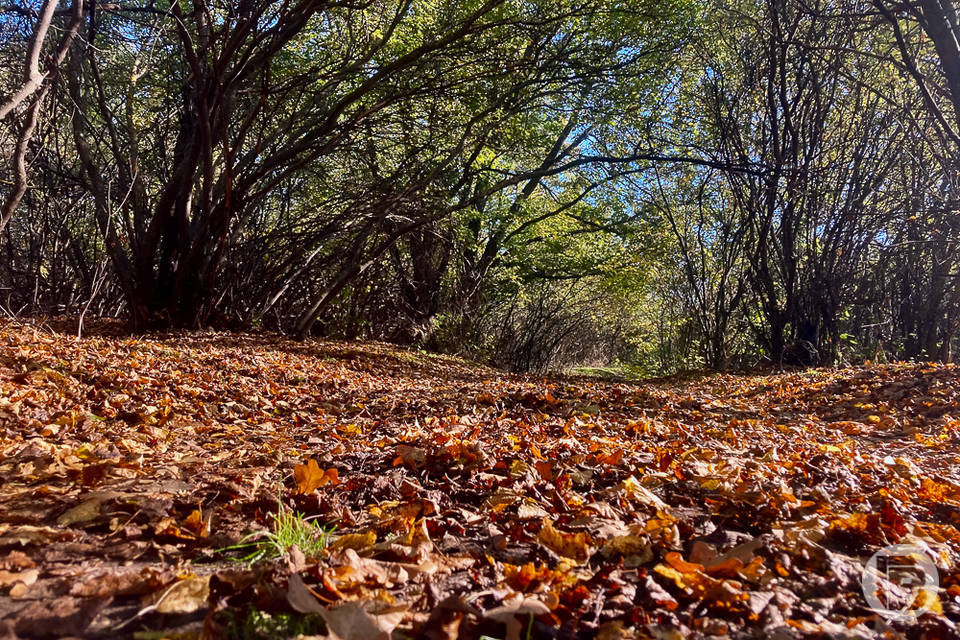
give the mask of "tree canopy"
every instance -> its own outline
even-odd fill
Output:
[[[291,0],[95,2],[44,0],[0,7],[0,147],[3,151],[0,279],[6,313],[124,316],[134,329],[262,326],[302,337],[317,333],[389,340],[468,355],[520,371],[612,363],[650,374],[685,368],[912,358],[950,361],[960,333],[960,218],[957,214],[960,72],[956,9],[934,0],[908,4],[877,1],[503,0]]]

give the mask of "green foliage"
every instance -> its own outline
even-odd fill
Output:
[[[314,615],[300,615],[277,613],[270,614],[252,608],[247,610],[245,614],[237,614],[232,610],[227,610],[218,614],[218,620],[225,629],[225,637],[231,640],[277,640],[305,636],[318,636],[326,632],[326,626],[321,617]]]
[[[245,537],[239,543],[219,550],[223,552],[242,552],[247,554],[237,559],[241,562],[251,564],[264,560],[285,557],[295,545],[308,559],[317,559],[328,545],[331,530],[322,526],[314,520],[285,506],[282,501],[278,501],[278,510],[272,517],[272,530],[255,532]]]
[[[94,12],[56,75],[37,130],[26,216],[16,216],[5,230],[0,288],[9,293],[3,312],[127,314],[136,328],[223,326],[392,340],[421,348],[462,353],[520,371],[586,365],[654,376],[683,369],[776,363],[805,322],[816,322],[825,361],[861,360],[883,349],[911,358],[950,358],[958,336],[960,230],[955,223],[957,144],[942,56],[919,15],[885,2],[735,0],[701,3],[684,0],[374,0],[365,4],[257,2],[173,4],[150,16],[127,4]],[[28,20],[3,23],[7,63],[21,56]],[[10,147],[21,126],[19,114],[0,130],[0,146]],[[7,96],[20,75],[3,73]]]

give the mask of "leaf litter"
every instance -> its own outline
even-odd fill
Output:
[[[712,375],[631,384],[582,378],[511,376],[445,356],[412,353],[380,343],[295,342],[267,334],[193,333],[132,338],[109,334],[110,324],[85,340],[11,322],[0,333],[0,637],[199,637],[456,638],[910,637],[947,638],[960,635],[960,371],[953,365],[909,363],[759,375]],[[861,592],[862,568],[873,553],[896,542],[918,544],[936,563],[940,580],[936,598],[913,624],[886,621],[870,609]],[[228,550],[253,536],[270,536],[277,514],[297,514],[287,525],[307,527],[260,562],[244,563]]]

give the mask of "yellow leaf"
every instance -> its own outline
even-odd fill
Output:
[[[64,513],[57,519],[57,523],[62,526],[72,526],[78,524],[85,524],[94,520],[100,516],[100,507],[104,500],[103,498],[95,497],[84,502],[70,509]]]
[[[518,459],[512,462],[509,472],[510,476],[514,478],[522,478],[531,471],[531,467],[526,463]]]
[[[642,485],[632,476],[628,476],[620,485],[618,488],[628,496],[646,505],[657,509],[668,510],[669,508],[657,495]]]
[[[740,583],[730,580],[722,580],[713,578],[698,570],[685,571],[686,567],[700,567],[696,564],[685,562],[676,553],[676,557],[668,558],[668,562],[673,561],[674,566],[659,564],[654,567],[655,572],[669,579],[673,580],[676,585],[692,596],[704,600],[719,602],[733,602],[746,600],[747,596],[740,589]]]
[[[704,568],[702,564],[688,562],[683,559],[680,553],[676,552],[667,552],[664,557],[667,562],[675,569],[684,573],[692,573],[703,570]]]
[[[210,532],[211,521],[209,516],[204,520],[201,509],[196,509],[190,513],[184,522],[184,526],[195,534],[200,538],[204,538],[208,536]]]
[[[376,544],[377,538],[375,531],[370,530],[364,533],[346,534],[341,536],[330,545],[330,549],[347,549],[362,550],[370,547]]]
[[[587,535],[581,532],[575,534],[558,531],[550,520],[546,518],[538,536],[539,542],[561,556],[572,559],[580,563],[586,562],[591,553]]]
[[[187,614],[195,612],[207,604],[210,592],[209,585],[210,576],[190,577],[176,583],[164,592],[155,604],[155,610],[160,613],[171,614]]]
[[[98,459],[98,457],[93,451],[92,447],[87,443],[85,443],[76,450],[75,455],[82,460],[89,461]]]
[[[651,541],[646,536],[628,535],[621,535],[608,540],[601,549],[601,553],[606,557],[618,555],[624,557],[624,567],[636,567],[645,564],[654,558]]]

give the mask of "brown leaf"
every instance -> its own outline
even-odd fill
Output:
[[[288,587],[286,598],[291,607],[297,612],[306,614],[311,613],[321,613],[324,609],[315,595],[305,584],[302,579],[298,574],[291,574],[288,580]]]
[[[547,461],[536,461],[534,466],[541,477],[547,481],[553,481],[554,477],[553,464]]]
[[[209,536],[211,528],[211,518],[209,515],[204,519],[201,509],[194,509],[184,521],[183,526],[199,538],[205,538]]]
[[[93,521],[100,517],[101,513],[100,507],[104,501],[104,497],[94,497],[72,508],[65,512],[57,519],[57,523],[61,526],[67,527],[79,524],[85,524]]]
[[[551,609],[542,601],[534,597],[527,597],[519,593],[515,593],[505,598],[501,606],[490,610],[485,613],[485,617],[504,623],[506,627],[506,640],[521,640],[521,634],[530,616],[549,614]],[[517,619],[520,615],[524,620]]]
[[[366,603],[350,602],[340,606],[322,610],[320,614],[327,624],[329,633],[328,640],[390,640],[392,632],[402,620],[408,608],[404,606],[381,606],[380,603],[372,602]]]
[[[624,567],[635,567],[645,564],[654,558],[653,546],[649,538],[645,536],[629,535],[615,536],[607,541],[600,550],[604,557],[622,556],[624,560]]]
[[[29,586],[36,582],[40,572],[36,569],[27,569],[19,572],[12,572],[4,570],[0,570],[0,588],[9,587],[19,583]]]
[[[0,524],[0,546],[20,545],[24,546],[41,545],[56,541],[68,540],[75,538],[73,533],[44,526],[23,525],[13,526]]]
[[[385,562],[359,556],[355,550],[347,549],[342,555],[334,557],[331,562],[339,561],[341,565],[336,569],[338,591],[347,588],[340,583],[350,583],[357,584],[370,583],[389,588],[405,584],[409,579],[409,573],[406,569],[408,565],[392,562]]]
[[[36,563],[31,558],[21,551],[16,550],[12,550],[4,557],[0,559],[0,568],[7,569],[24,569],[36,567]]]
[[[399,463],[402,463],[414,469],[419,469],[425,466],[427,461],[427,452],[424,448],[415,447],[403,444],[399,444],[397,448]],[[396,460],[394,464],[398,464]]]

